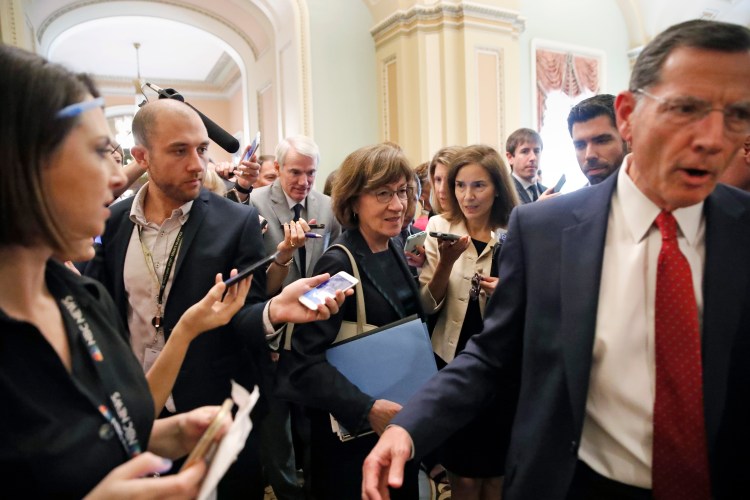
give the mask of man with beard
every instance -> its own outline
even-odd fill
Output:
[[[113,206],[95,257],[86,267],[86,274],[101,281],[115,300],[123,322],[127,325],[134,354],[147,373],[161,352],[183,312],[201,299],[215,282],[217,272],[228,278],[232,269],[242,269],[265,256],[257,210],[211,193],[202,186],[207,164],[209,139],[205,126],[196,112],[180,101],[165,99],[150,103],[140,109],[133,120],[133,157],[149,175],[149,180],[134,196]],[[268,357],[267,338],[286,322],[302,323],[329,317],[328,312],[316,311],[314,315],[297,301],[299,295],[320,283],[320,279],[305,280],[289,286],[271,301],[266,302],[265,268],[255,272],[246,304],[227,325],[199,336],[182,348],[187,352],[161,417],[181,413],[201,406],[221,404],[230,394],[232,379],[251,391],[258,380],[257,366],[262,357]],[[239,456],[219,485],[218,498],[262,499],[264,487],[254,430]],[[338,307],[326,304],[333,313]],[[175,462],[175,471],[182,464]]]
[[[603,181],[619,167],[628,151],[627,144],[621,137],[617,129],[614,105],[615,96],[608,94],[601,94],[583,100],[572,108],[567,119],[569,131],[572,138],[577,160],[582,172],[587,178],[591,186]]]

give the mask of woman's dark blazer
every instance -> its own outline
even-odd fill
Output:
[[[336,369],[326,361],[325,352],[335,340],[343,320],[356,321],[356,293],[345,301],[340,312],[327,320],[295,326],[291,352],[281,358],[286,365],[281,372],[287,380],[280,380],[276,382],[288,386],[280,393],[298,403],[333,414],[349,431],[356,432],[367,425],[367,417],[375,399],[361,391]],[[400,246],[391,240],[388,251],[393,253],[398,266],[387,273],[388,280],[376,283],[372,262],[373,254],[359,231],[355,229],[345,231],[334,243],[342,244],[352,253],[359,270],[365,300],[366,322],[379,327],[401,319],[408,315],[397,296],[397,288],[409,287],[415,299],[418,314],[424,318],[418,296],[418,290],[409,270]],[[334,274],[344,270],[352,275],[352,268],[348,257],[342,249],[333,247],[327,250],[318,261],[315,268],[315,275],[326,273]]]

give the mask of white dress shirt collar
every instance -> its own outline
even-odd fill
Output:
[[[145,216],[145,211],[144,204],[149,182],[146,182],[135,195],[134,198],[130,213],[130,220],[137,225],[146,226],[149,224]],[[180,223],[184,224],[188,217],[194,200],[192,200],[187,202],[172,212],[170,218],[177,216],[180,218]]]
[[[628,174],[633,155],[629,155],[624,159],[623,164],[618,173],[617,194],[621,201],[623,207],[628,207],[624,212],[626,224],[634,242],[639,242],[646,236],[654,221],[661,209],[648,198],[636,185]],[[677,222],[682,234],[690,245],[694,245],[697,239],[702,215],[704,201],[691,206],[677,209],[672,212]]]

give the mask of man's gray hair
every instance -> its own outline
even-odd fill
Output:
[[[288,137],[279,142],[276,148],[275,155],[281,169],[283,167],[288,153],[291,148],[299,154],[309,158],[313,159],[316,167],[318,166],[320,158],[319,146],[310,138],[299,134],[298,136]]]
[[[715,21],[701,20],[691,20],[670,27],[655,37],[643,50],[638,57],[632,71],[629,87],[631,92],[646,88],[659,82],[663,65],[668,56],[677,48],[685,47],[732,53],[737,53],[750,50],[750,30],[740,25]]]

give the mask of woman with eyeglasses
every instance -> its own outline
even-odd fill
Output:
[[[100,98],[95,98],[87,80],[24,50],[0,45],[0,93],[12,96],[0,116],[1,172],[0,179],[0,341],[0,396],[4,408],[0,415],[0,464],[6,489],[31,498],[173,498],[193,498],[207,469],[202,462],[180,473],[160,478],[148,477],[169,471],[172,461],[189,453],[220,408],[206,407],[173,417],[154,421],[155,407],[144,372],[132,353],[114,303],[101,284],[71,272],[59,260],[80,260],[93,257],[92,238],[102,232],[114,190],[127,181],[111,155],[112,145]],[[225,286],[219,282],[209,293],[200,311],[193,308],[190,328],[211,324],[213,302],[220,299]],[[241,307],[248,283],[227,294],[235,312]],[[178,323],[174,330],[179,336],[189,330]],[[163,367],[162,373],[175,375],[177,368]],[[180,357],[171,352],[171,361]]]
[[[493,256],[507,225],[511,211],[518,201],[508,169],[497,151],[488,146],[476,145],[460,149],[453,158],[447,174],[444,213],[430,218],[426,231],[453,234],[461,237],[456,240],[428,236],[425,246],[427,258],[420,276],[422,304],[427,314],[438,314],[432,337],[433,348],[440,368],[450,363],[463,349],[470,338],[481,331],[486,303],[498,283],[498,278],[492,276]],[[452,499],[498,499],[501,493],[504,452],[500,443],[499,430],[503,427],[492,408],[447,440],[440,454],[442,465],[448,470]]]
[[[357,322],[357,303],[356,294],[342,305],[341,311],[328,320],[297,326],[292,337],[290,356],[282,356],[282,369],[288,376],[276,383],[289,384],[283,395],[307,407],[311,425],[311,488],[315,498],[331,500],[360,498],[361,492],[362,470],[363,461],[392,417],[400,410],[401,406],[391,401],[375,399],[358,388],[326,360],[326,351],[335,342],[343,321]],[[360,274],[365,306],[366,322],[375,326],[387,325],[416,313],[423,317],[416,284],[405,261],[402,247],[392,239],[400,233],[408,201],[407,183],[413,176],[413,172],[402,150],[394,144],[385,143],[362,148],[348,155],[338,171],[333,191],[333,211],[345,230],[335,243],[344,246],[351,254]],[[341,248],[332,246],[321,256],[315,267],[315,273],[353,272],[349,256]],[[391,492],[391,498],[418,498],[417,467],[408,463],[404,487]],[[354,436],[371,427],[376,432],[343,442],[332,431],[330,413]]]

